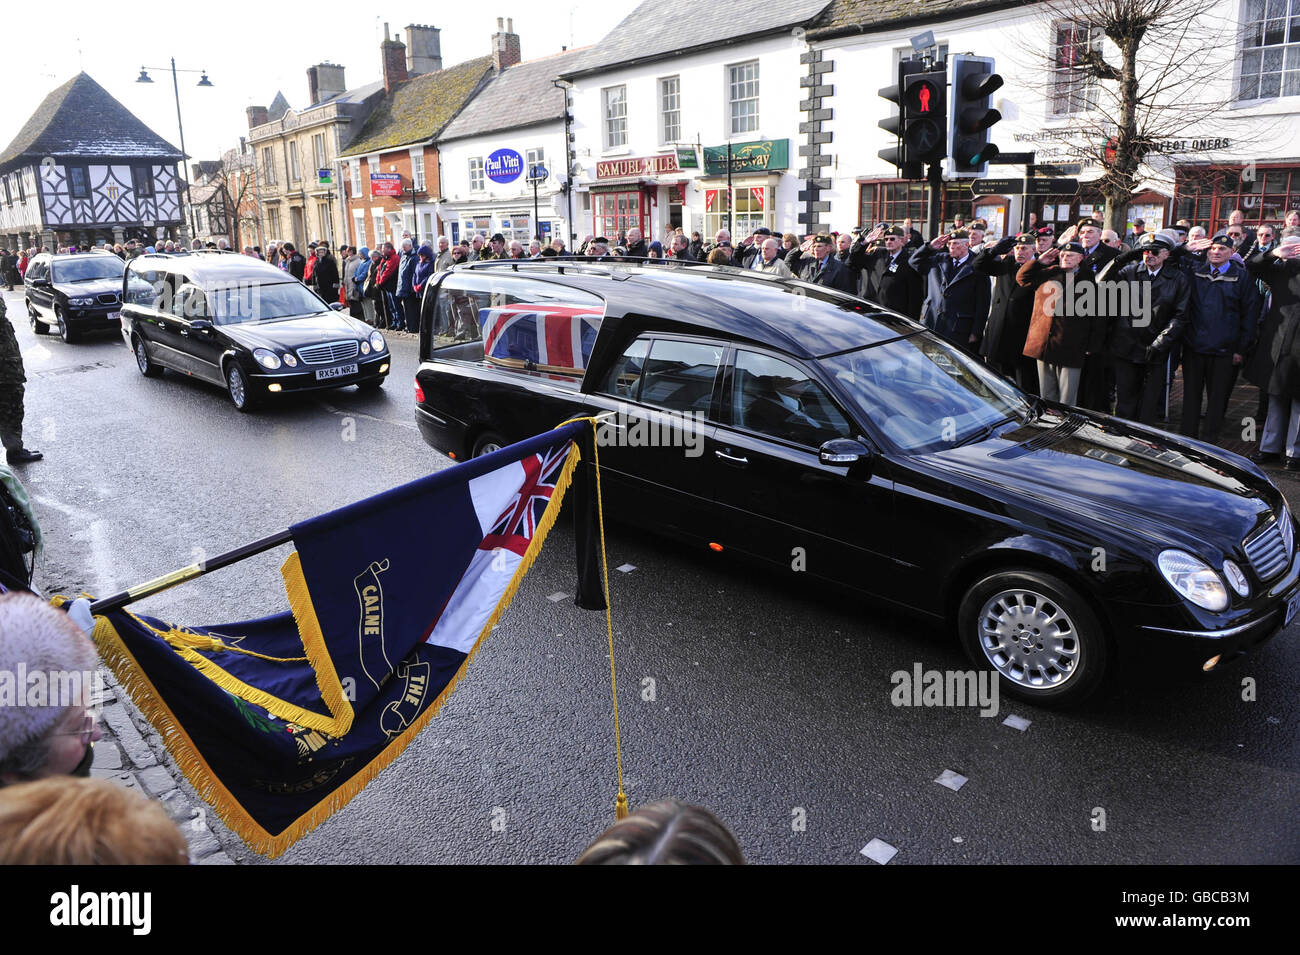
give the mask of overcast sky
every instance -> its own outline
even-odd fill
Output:
[[[350,89],[381,79],[379,47],[386,19],[395,34],[412,22],[440,27],[443,62],[446,66],[489,53],[497,17],[512,17],[525,60],[597,42],[636,7],[626,0],[573,0],[544,3],[500,0],[442,3],[344,3],[333,0],[288,3],[246,2],[136,4],[97,0],[65,0],[48,6],[35,5],[7,35],[3,57],[7,107],[0,115],[0,147],[9,143],[41,101],[54,88],[84,70],[165,140],[180,145],[169,63],[175,56],[178,69],[206,70],[214,87],[196,88],[200,73],[178,73],[187,151],[193,159],[215,159],[247,133],[246,106],[268,104],[281,89],[293,108],[307,106],[306,68],[323,60],[344,65]],[[149,67],[153,84],[136,84],[141,65]],[[12,26],[19,17],[16,8],[8,15]]]

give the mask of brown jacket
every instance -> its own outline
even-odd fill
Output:
[[[1068,368],[1082,368],[1086,354],[1099,352],[1104,348],[1106,326],[1104,317],[1097,314],[1100,306],[1095,280],[1085,269],[1077,269],[1071,278],[1063,269],[1031,261],[1021,266],[1016,275],[1018,285],[1035,288],[1032,316],[1023,355],[1046,363]]]

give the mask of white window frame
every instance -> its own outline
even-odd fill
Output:
[[[297,144],[296,140],[290,140],[288,144],[290,182],[297,182],[301,181],[301,174]]]
[[[263,148],[264,177],[267,185],[276,185],[277,182],[273,151],[272,146],[267,146]]]
[[[425,163],[423,146],[410,149],[410,154],[412,173],[412,183],[415,191],[424,191],[426,187],[425,174]]]
[[[666,145],[681,141],[681,79],[680,74],[659,78],[657,84],[659,111],[659,121],[660,143]],[[675,84],[674,90],[670,93],[665,89],[669,83]],[[673,118],[670,124],[670,114]]]
[[[355,159],[350,161],[349,168],[350,175],[351,197],[358,198],[361,196],[362,188],[360,165],[360,160]]]
[[[486,188],[486,178],[484,168],[484,161],[482,157],[472,157],[468,159],[469,175],[469,188],[471,193],[476,192],[483,192]]]
[[[628,148],[627,89],[625,84],[602,88],[601,92],[602,112],[602,127],[604,150],[608,151]],[[616,94],[618,98],[615,114],[611,115],[611,94]]]
[[[367,246],[365,215],[364,210],[357,209],[353,211],[354,229],[354,239],[358,249]]]
[[[727,129],[729,137],[758,133],[760,129],[761,78],[759,61],[755,59],[726,65],[726,74]],[[737,125],[737,105],[753,102],[752,114],[747,112],[742,115],[743,122]],[[736,71],[746,70],[752,67],[753,71],[752,80],[742,76],[737,83]],[[750,92],[745,87],[752,82],[753,86],[752,95],[736,96],[738,85],[740,93]]]
[[[1098,51],[1102,49],[1103,36],[1101,27],[1087,25],[1081,21],[1054,20],[1051,25],[1052,61],[1053,65],[1048,104],[1049,114],[1055,118],[1085,113],[1096,108],[1100,86],[1097,79],[1067,66],[1060,66],[1064,45],[1060,42],[1062,30],[1070,30],[1071,46],[1079,46],[1085,30],[1090,31],[1089,41],[1091,48]]]
[[[382,207],[371,207],[371,213],[372,227],[375,233],[374,240],[374,245],[371,246],[372,250],[380,247],[387,239],[387,233],[385,211]]]
[[[1248,102],[1300,95],[1300,37],[1295,36],[1295,24],[1300,16],[1300,0],[1282,0],[1281,17],[1266,17],[1268,2],[1260,2],[1258,17],[1250,9],[1258,0],[1242,0],[1239,25],[1241,37],[1237,68],[1238,78],[1234,93],[1235,100]],[[1276,92],[1264,92],[1265,77],[1275,77],[1278,84]],[[1269,35],[1269,27],[1282,33]],[[1292,23],[1288,46],[1288,22]],[[1253,61],[1254,68],[1248,70],[1248,61]]]
[[[532,167],[537,164],[545,166],[545,151],[544,147],[537,147],[535,148],[526,150],[525,165],[524,171],[526,178],[531,176]]]
[[[327,160],[325,138],[325,133],[318,133],[313,135],[312,141],[314,162],[313,179],[318,170],[327,166]]]

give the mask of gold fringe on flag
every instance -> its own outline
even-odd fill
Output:
[[[509,606],[555,522],[581,455],[576,440],[571,448],[547,508],[511,580],[457,672],[430,705],[418,718],[350,779],[276,835],[267,831],[248,814],[206,763],[198,749],[107,618],[97,617],[93,636],[102,658],[142,714],[161,734],[166,748],[200,797],[210,804],[220,819],[254,851],[274,859],[344,806],[404,751],[451,696],[484,641]],[[324,703],[337,718],[345,717],[349,728],[353,715],[327,651],[301,573],[296,551],[284,562],[282,573],[307,655],[315,668]],[[195,652],[177,648],[178,653],[219,686],[242,699],[263,707],[273,714],[316,729],[326,719],[243,683]],[[298,712],[296,716],[281,716],[280,710]],[[148,627],[163,637],[164,632]]]

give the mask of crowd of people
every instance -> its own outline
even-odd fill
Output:
[[[1161,420],[1190,438],[1219,442],[1231,393],[1241,376],[1260,390],[1253,426],[1243,430],[1243,440],[1258,440],[1254,460],[1300,469],[1300,210],[1288,211],[1283,224],[1247,227],[1238,209],[1213,233],[1184,219],[1160,231],[1148,231],[1140,218],[1124,237],[1088,216],[1062,230],[1030,221],[1028,230],[998,239],[990,238],[987,221],[959,217],[928,242],[910,221],[804,237],[757,227],[739,243],[724,229],[708,244],[677,229],[660,241],[648,241],[634,227],[616,245],[603,236],[587,236],[577,251],[589,257],[699,261],[792,277],[863,297],[920,321],[941,337],[975,356],[1031,394],[1152,425]],[[1181,369],[1184,397],[1180,421],[1169,419],[1169,395]],[[480,251],[477,240],[468,241],[465,259]]]

